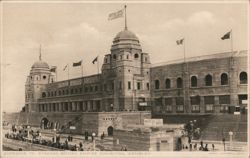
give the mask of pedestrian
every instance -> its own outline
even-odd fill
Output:
[[[185,149],[184,143],[182,146],[182,149]]]
[[[215,147],[215,146],[213,143],[212,145],[213,151]]]
[[[82,142],[80,142],[79,145],[80,148],[84,147],[83,146]]]
[[[92,135],[91,134],[92,142],[94,141],[94,136]]]
[[[202,149],[203,149],[203,141],[201,140],[200,144]]]
[[[126,145],[125,144],[124,151],[127,151]]]
[[[197,143],[195,143],[194,146],[194,150],[197,150]]]
[[[192,143],[190,143],[189,146],[190,151],[192,151]]]

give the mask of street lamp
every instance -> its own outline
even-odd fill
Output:
[[[93,131],[92,135],[93,139],[93,151],[95,151],[95,137],[96,135]]]

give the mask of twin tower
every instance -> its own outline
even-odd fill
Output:
[[[101,73],[94,75],[80,78],[81,82],[78,84],[74,84],[76,79],[71,79],[67,81],[56,81],[56,77],[54,73],[50,71],[50,68],[48,64],[40,59],[33,64],[26,82],[25,89],[25,106],[22,111],[31,112],[40,112],[47,108],[43,106],[56,105],[55,111],[65,111],[62,109],[71,109],[64,106],[76,106],[74,109],[82,111],[113,111],[136,110],[145,110],[149,106],[150,98],[150,62],[149,55],[143,52],[138,38],[135,34],[125,28],[125,29],[117,34],[113,41],[111,48],[111,53],[105,55]]]

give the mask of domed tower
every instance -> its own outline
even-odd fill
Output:
[[[32,65],[29,76],[27,76],[25,87],[25,112],[34,112],[38,111],[38,99],[41,98],[42,94],[42,90],[43,92],[45,89],[45,85],[47,84],[55,81],[55,75],[50,72],[50,68],[48,64],[45,62],[41,60],[41,56],[40,54],[39,60]]]
[[[146,101],[149,101],[150,95],[149,87],[150,69],[150,64],[149,55],[143,52],[138,37],[134,33],[130,31],[125,27],[125,29],[117,34],[113,41],[111,48],[111,54],[107,54],[104,59],[104,63],[102,67],[102,73],[108,80],[112,80],[113,84],[113,110],[140,110],[140,104],[143,103],[145,107]]]

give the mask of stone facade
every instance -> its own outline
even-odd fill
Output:
[[[149,55],[142,50],[138,37],[130,31],[126,29],[117,34],[111,47],[110,54],[105,55],[101,73],[63,81],[56,81],[56,75],[46,62],[42,61],[41,56],[33,65],[27,78],[25,88],[25,105],[22,110],[27,119],[20,122],[32,123],[40,126],[42,120],[44,129],[49,121],[55,128],[70,127],[73,121],[77,129],[74,133],[80,133],[85,130],[97,132],[99,134],[103,132],[107,133],[107,127],[111,127],[120,126],[131,121],[137,124],[141,122],[141,118],[151,118],[150,112],[151,108],[155,114],[160,113],[174,114],[178,113],[193,114],[213,113],[233,111],[232,109],[238,105],[244,107],[242,101],[247,99],[247,67],[246,52],[223,53],[205,57],[199,57],[191,59],[187,59],[185,63],[181,62],[169,63],[162,66],[151,66]]]
[[[235,110],[235,106],[240,106],[243,112],[246,107],[241,100],[247,100],[247,51],[240,51],[242,52],[224,53],[187,59],[185,63],[179,62],[170,63],[162,66],[156,66],[151,68],[151,94],[153,102],[153,109],[155,113],[178,114],[178,113],[189,114],[193,114],[197,113],[201,114],[208,113],[233,113]]]

